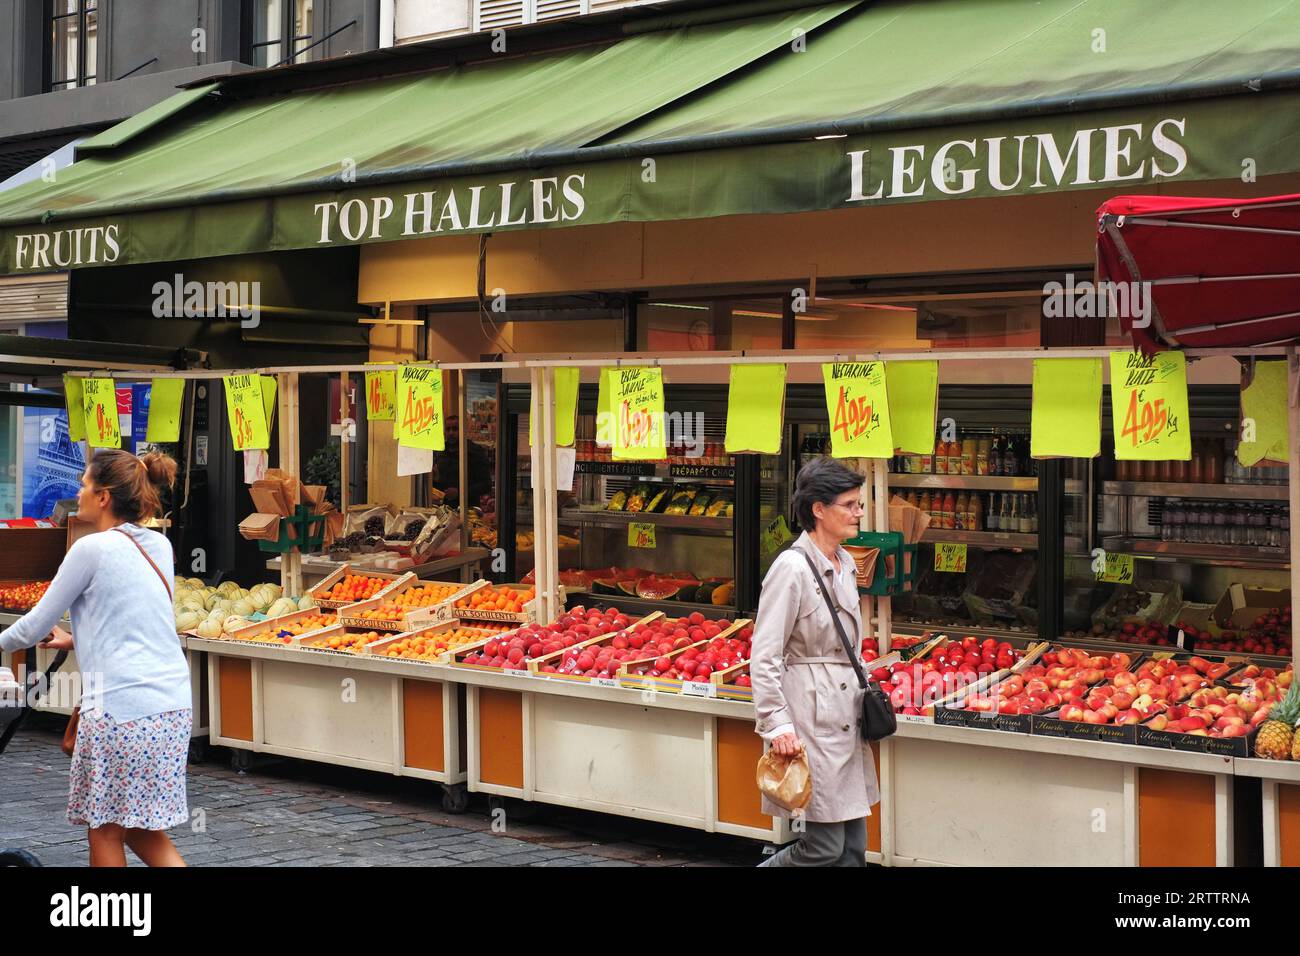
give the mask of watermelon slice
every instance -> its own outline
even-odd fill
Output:
[[[649,600],[678,600],[693,601],[700,584],[699,580],[693,577],[682,577],[652,575],[636,582],[636,595]]]

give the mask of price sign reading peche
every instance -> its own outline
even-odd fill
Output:
[[[832,456],[838,458],[854,457],[891,458],[894,453],[894,442],[890,422],[885,366],[882,362],[861,363],[830,363],[822,365],[826,400],[832,440]]]
[[[657,548],[656,537],[656,524],[648,522],[631,522],[628,527],[628,546],[634,548],[653,549]]]
[[[257,375],[248,374],[223,377],[230,430],[234,450],[269,449],[269,431],[266,420],[261,377]]]
[[[82,383],[83,413],[87,440],[90,447],[99,448],[121,448],[120,424],[118,415],[115,383],[112,379],[84,378]]]
[[[967,566],[967,545],[963,543],[941,542],[935,544],[935,550],[934,571],[941,572],[965,573]]]
[[[398,376],[397,435],[399,443],[408,447],[445,451],[443,412],[443,371],[437,367],[414,366],[403,366]]]
[[[662,460],[666,457],[664,393],[661,368],[634,367],[610,369],[611,401],[615,418],[612,457],[616,460]]]
[[[1187,460],[1191,458],[1185,356],[1180,352],[1164,352],[1151,356],[1133,352],[1112,352],[1110,358],[1112,416],[1116,459],[1121,460]]]
[[[367,420],[393,420],[395,416],[397,372],[391,371],[367,371],[365,375],[367,415]]]
[[[1107,551],[1104,556],[1105,562],[1103,568],[1095,573],[1096,580],[1109,583],[1126,584],[1132,585],[1134,578],[1134,560],[1131,554],[1111,552]]]

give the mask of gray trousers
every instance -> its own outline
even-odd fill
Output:
[[[805,831],[798,841],[786,847],[759,865],[767,867],[813,867],[820,866],[865,867],[866,835],[866,819],[855,819],[841,822],[829,823],[805,822]]]

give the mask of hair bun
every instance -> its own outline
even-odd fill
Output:
[[[174,484],[178,467],[176,461],[170,456],[154,450],[143,455],[140,460],[144,464],[150,481],[156,486],[169,488]]]

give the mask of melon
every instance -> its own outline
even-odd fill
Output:
[[[216,590],[222,594],[231,596],[238,595],[240,588],[236,582],[232,581],[226,581],[218,585]]]
[[[187,631],[196,628],[204,619],[196,612],[190,610],[182,613],[176,616],[176,627],[178,631]]]
[[[610,595],[617,595],[623,593],[619,588],[619,580],[612,578],[602,578],[592,580],[592,589],[593,593]]]
[[[306,610],[317,606],[315,598],[310,595],[306,595],[299,600],[297,606],[299,610]]]
[[[207,610],[212,610],[223,597],[226,592],[216,591],[205,596],[204,601],[204,605]]]
[[[244,618],[234,615],[230,615],[224,619],[222,626],[223,632],[230,633],[247,626],[250,623]]]
[[[209,619],[200,623],[197,628],[197,632],[199,637],[214,639],[221,637],[222,631],[221,622]]]
[[[230,613],[241,616],[246,618],[255,613],[255,607],[244,598],[234,602],[230,609]]]
[[[293,613],[299,610],[297,603],[292,598],[280,598],[273,602],[265,612],[268,618],[274,618]]]

